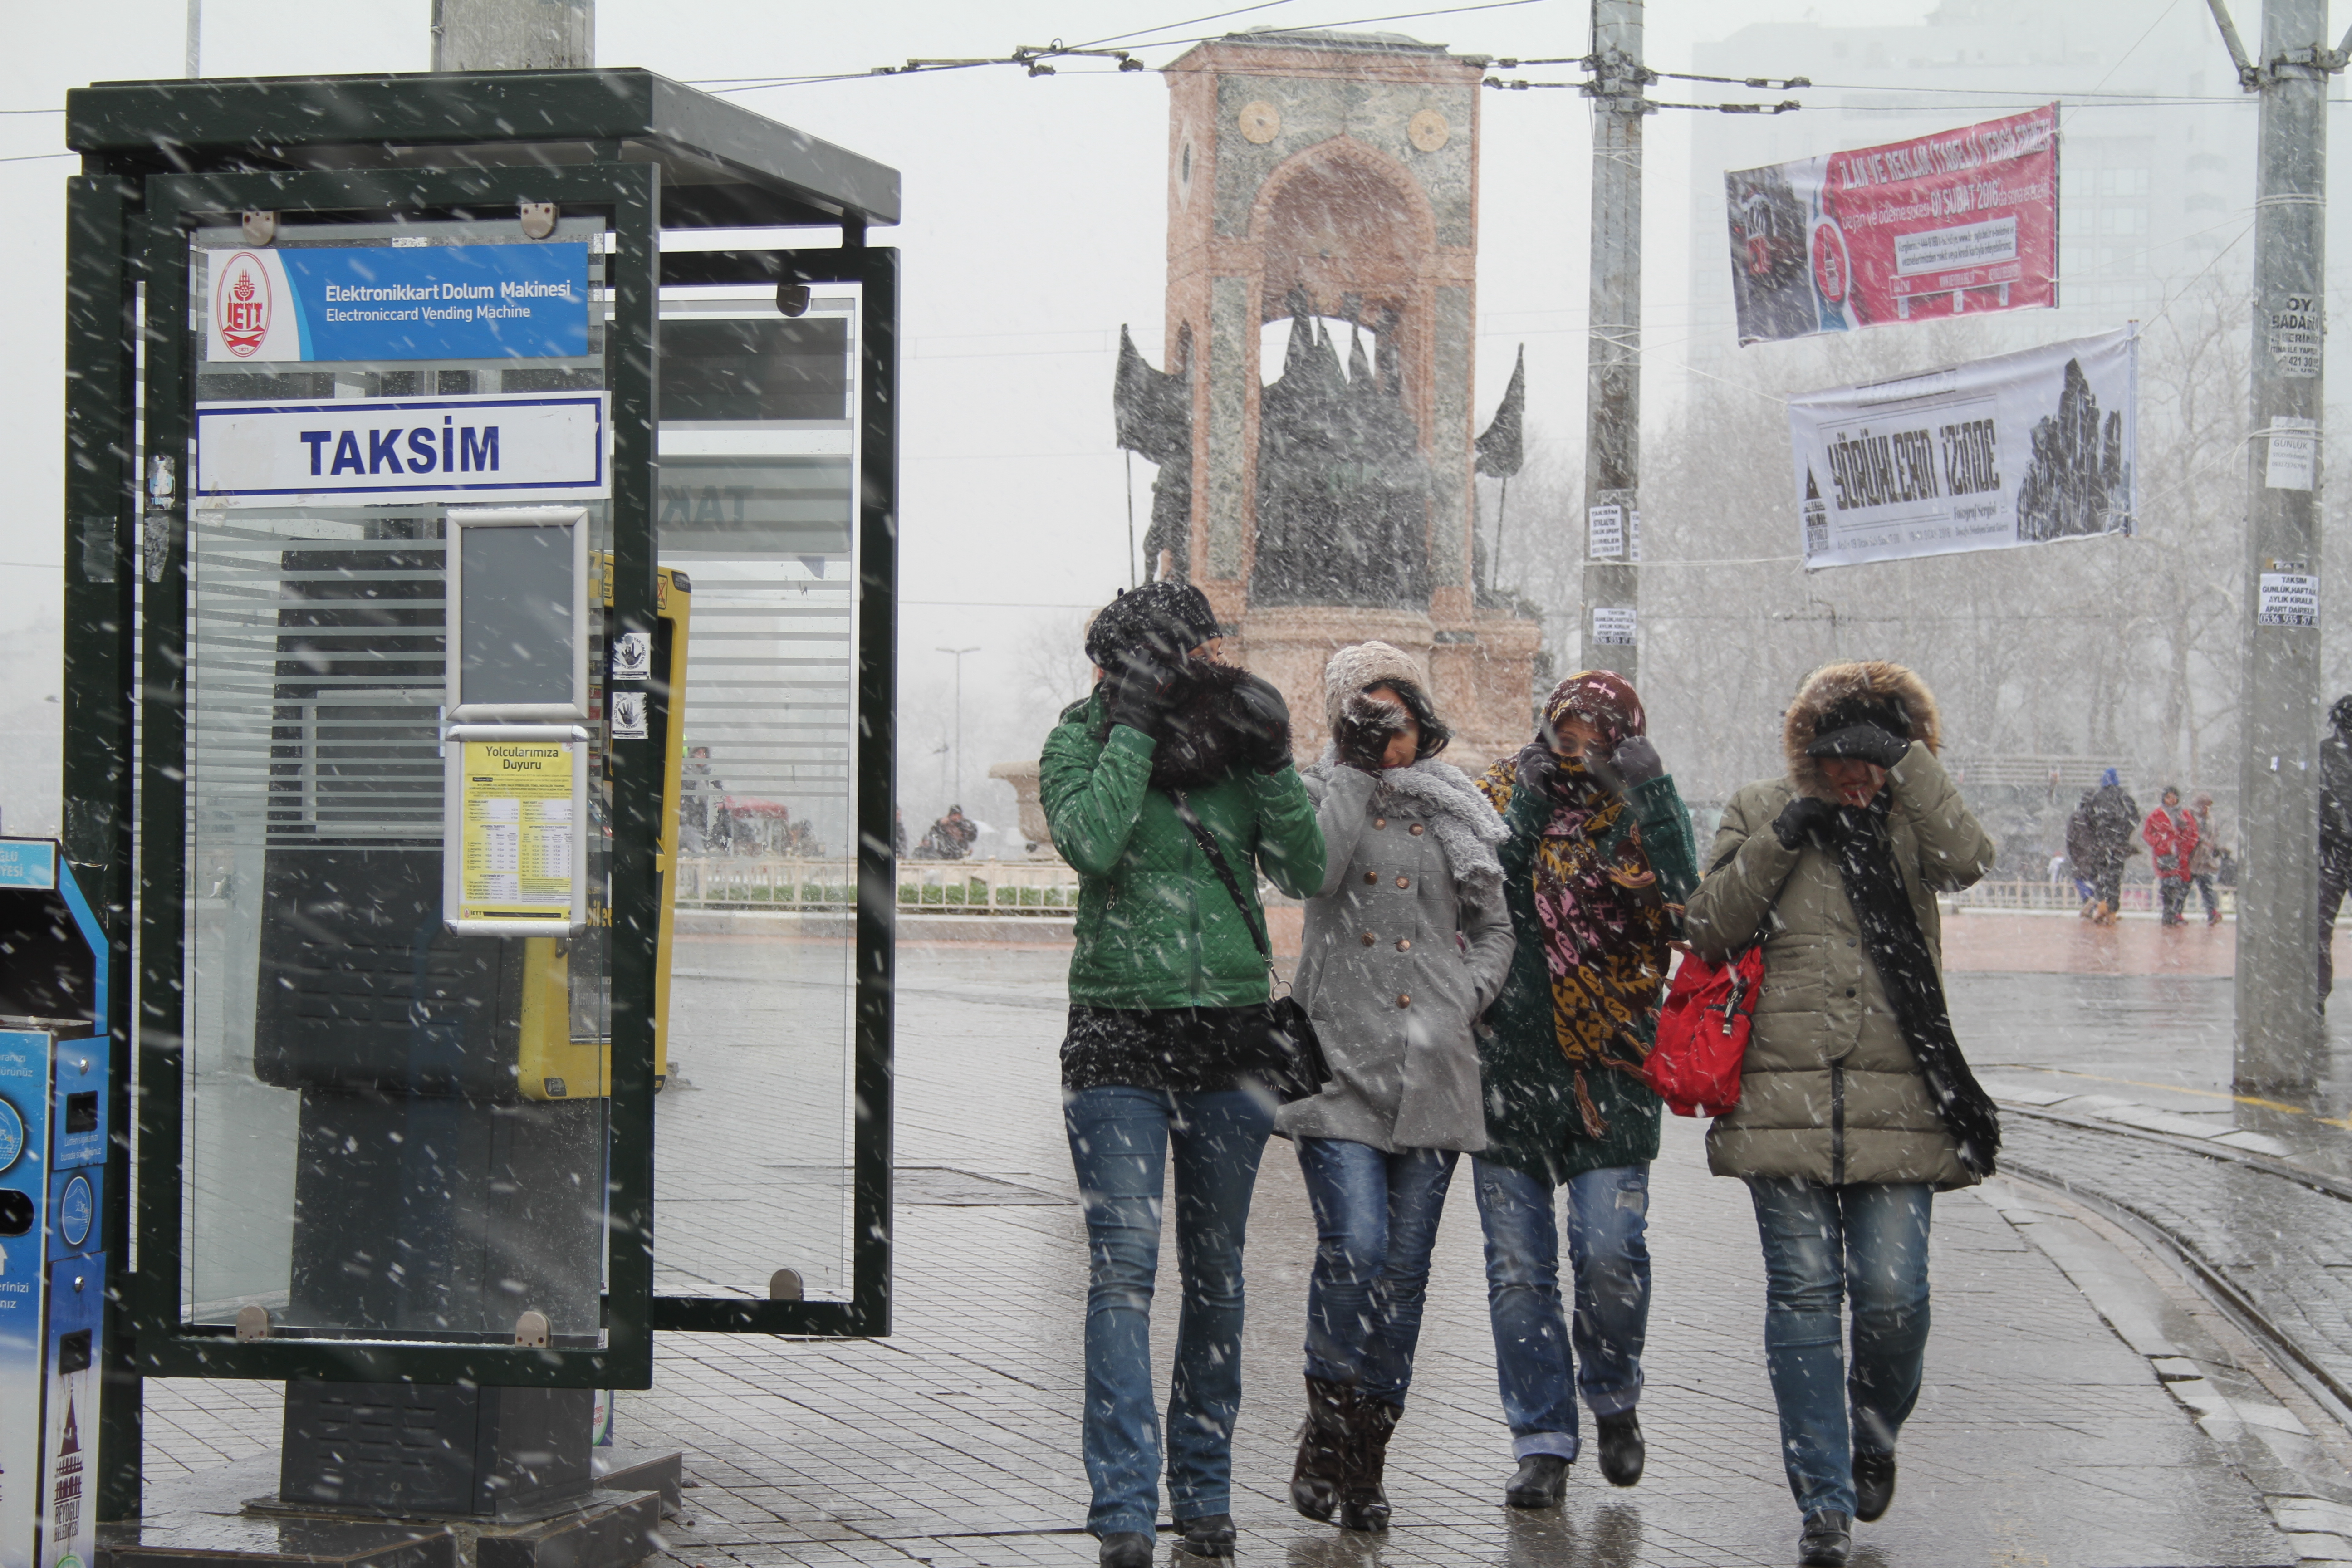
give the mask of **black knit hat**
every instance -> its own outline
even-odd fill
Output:
[[[1192,584],[1160,581],[1121,592],[1096,616],[1086,633],[1085,650],[1093,664],[1107,668],[1118,662],[1120,655],[1155,643],[1164,655],[1180,655],[1220,635],[1221,629],[1207,597]]]

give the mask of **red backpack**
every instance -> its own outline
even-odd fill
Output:
[[[1760,943],[1739,953],[1728,964],[1718,964],[1685,952],[1658,1018],[1654,1043],[1644,1062],[1643,1079],[1677,1116],[1719,1116],[1738,1105],[1741,1071],[1764,972]]]

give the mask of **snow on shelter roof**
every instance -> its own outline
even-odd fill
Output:
[[[856,222],[885,226],[900,221],[899,175],[897,170],[646,69],[618,68],[123,81],[94,84],[68,93],[66,142],[87,156],[87,171],[131,174],[291,169],[355,170],[589,164],[615,144],[624,162],[661,165],[664,226],[762,226]]]

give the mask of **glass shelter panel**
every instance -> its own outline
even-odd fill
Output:
[[[690,580],[692,612],[683,684],[672,700],[685,742],[675,874],[677,937],[663,1031],[670,1077],[656,1104],[656,1292],[662,1295],[844,1302],[851,1298],[856,793],[856,538],[858,289],[827,284],[797,317],[780,314],[774,289],[667,289],[661,311],[659,564]]]
[[[572,862],[572,834],[585,834],[586,925],[560,936],[457,935],[443,901],[448,789],[485,793],[492,819],[513,781],[462,777],[445,754],[451,517],[464,508],[561,503],[578,519],[590,553],[610,551],[599,219],[570,220],[546,243],[522,241],[511,218],[503,224],[288,225],[265,252],[233,230],[198,230],[192,241],[187,677],[188,781],[182,1309],[191,1323],[225,1324],[259,1305],[279,1335],[455,1342],[510,1342],[519,1313],[544,1311],[559,1345],[602,1342],[607,1038],[603,617],[591,604],[586,633],[530,604],[500,612],[520,658],[500,671],[538,691],[583,671],[587,699],[544,765],[585,772],[585,823],[548,782],[525,815]],[[495,547],[544,545],[521,529]]]

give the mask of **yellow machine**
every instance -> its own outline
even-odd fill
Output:
[[[574,1100],[608,1096],[611,1083],[610,1035],[601,974],[583,969],[575,985],[571,942],[562,938],[524,938],[518,1065],[520,1092],[530,1100]],[[663,762],[659,833],[656,860],[659,887],[655,1023],[656,1089],[667,1082],[668,1004],[675,918],[676,875],[684,745],[683,698],[686,688],[690,584],[686,574],[664,568],[657,571],[653,667],[668,689],[667,710],[649,715],[647,741],[659,746]],[[602,837],[610,803],[609,749],[600,748],[598,771],[592,782],[592,822]],[[591,557],[592,590],[609,616],[613,601],[610,556],[598,552]],[[604,717],[606,636],[599,636],[592,658],[592,713]],[[609,929],[610,912],[601,879],[592,876],[589,909],[592,923]],[[591,845],[592,865],[602,847]]]

